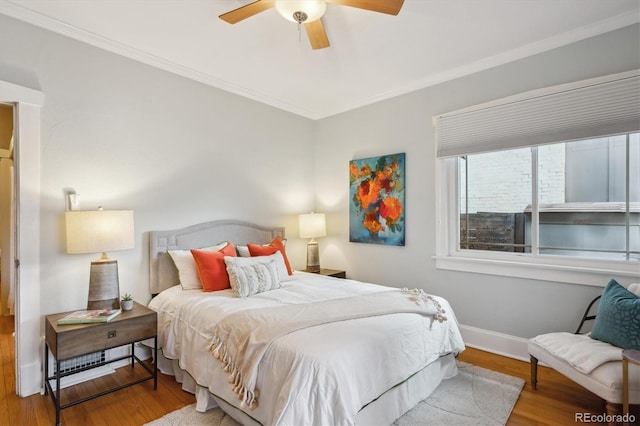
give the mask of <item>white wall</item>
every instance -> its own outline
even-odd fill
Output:
[[[136,249],[110,253],[119,263],[121,292],[130,292],[143,303],[149,300],[147,250],[149,230],[176,228],[213,219],[237,218],[267,225],[285,226],[288,233],[292,264],[303,268],[305,260],[305,241],[297,239],[297,214],[314,209],[313,184],[313,122],[309,120],[121,57],[0,15],[0,79],[41,90],[47,98],[42,110],[41,258],[41,314],[81,308],[86,304],[90,261],[98,255],[69,255],[65,253],[63,214],[66,206],[64,192],[72,188],[79,194],[81,209],[133,209],[135,213]]]
[[[620,30],[472,75],[322,120],[316,123],[316,184],[319,210],[327,212],[329,237],[320,239],[322,264],[327,267],[346,269],[349,276],[359,280],[390,284],[399,287],[418,287],[449,298],[461,323],[468,325],[524,338],[552,330],[574,330],[588,301],[600,293],[602,288],[541,281],[437,270],[434,265],[436,228],[435,211],[435,161],[434,131],[431,121],[432,116],[534,89],[640,68],[640,30],[638,24]],[[397,152],[406,152],[406,247],[395,247],[348,243],[348,160]]]

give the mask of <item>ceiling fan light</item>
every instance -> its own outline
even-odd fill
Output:
[[[296,23],[309,23],[321,18],[324,14],[326,10],[326,5],[325,0],[275,0],[275,7],[279,14],[289,21]],[[307,16],[306,20],[299,22],[294,16],[297,12],[303,12]]]

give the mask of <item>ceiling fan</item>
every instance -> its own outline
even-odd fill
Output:
[[[223,14],[218,17],[228,23],[234,24],[273,7],[285,18],[300,25],[303,23],[313,49],[328,48],[330,44],[321,19],[326,10],[326,3],[342,5],[393,15],[397,15],[402,7],[404,0],[258,0]]]

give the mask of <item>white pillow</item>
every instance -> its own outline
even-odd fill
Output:
[[[236,257],[224,256],[231,287],[237,296],[242,298],[281,287],[276,260],[272,256],[246,257]]]
[[[281,282],[292,280],[293,276],[289,275],[282,253],[280,251],[276,251],[276,253],[265,257],[274,258],[277,266],[280,279]],[[251,256],[247,246],[236,246],[237,252],[239,257],[247,258]]]
[[[289,275],[282,253],[280,251],[276,251],[274,254],[267,256],[262,257],[272,258],[275,260],[279,276],[280,282],[289,281],[293,279],[293,275]]]
[[[280,282],[292,280],[293,276],[289,275],[289,270],[287,269],[287,265],[284,261],[284,256],[278,251],[273,254],[268,256],[253,256],[256,257],[273,257],[276,261],[276,265],[278,268],[278,273],[280,276]],[[236,246],[236,250],[239,257],[251,257],[251,253],[249,253],[249,247],[245,246]]]
[[[248,247],[249,246],[244,245],[242,246],[236,246],[236,249],[239,257],[251,257]]]
[[[172,259],[178,271],[180,283],[183,290],[203,289],[202,284],[199,279],[197,267],[190,250],[168,250],[168,253]],[[198,250],[211,251],[218,251],[225,247],[229,242],[222,242],[217,245],[203,248],[198,248]]]

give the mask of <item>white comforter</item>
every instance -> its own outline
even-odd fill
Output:
[[[437,297],[448,319],[441,323],[420,315],[405,313],[335,322],[294,332],[279,339],[272,345],[260,363],[256,387],[260,390],[260,404],[255,410],[246,412],[258,422],[268,425],[353,424],[356,412],[394,386],[404,381],[442,355],[461,352],[464,347],[454,314],[446,300]],[[292,280],[283,283],[283,288],[241,299],[233,296],[231,290],[209,293],[194,290],[184,291],[178,286],[168,289],[153,299],[149,306],[158,312],[159,333],[158,342],[166,357],[179,360],[180,367],[190,373],[199,385],[206,386],[216,396],[235,406],[240,404],[228,383],[228,377],[208,350],[213,340],[213,331],[218,321],[230,313],[248,309],[342,298],[388,290],[383,286],[296,272]]]

